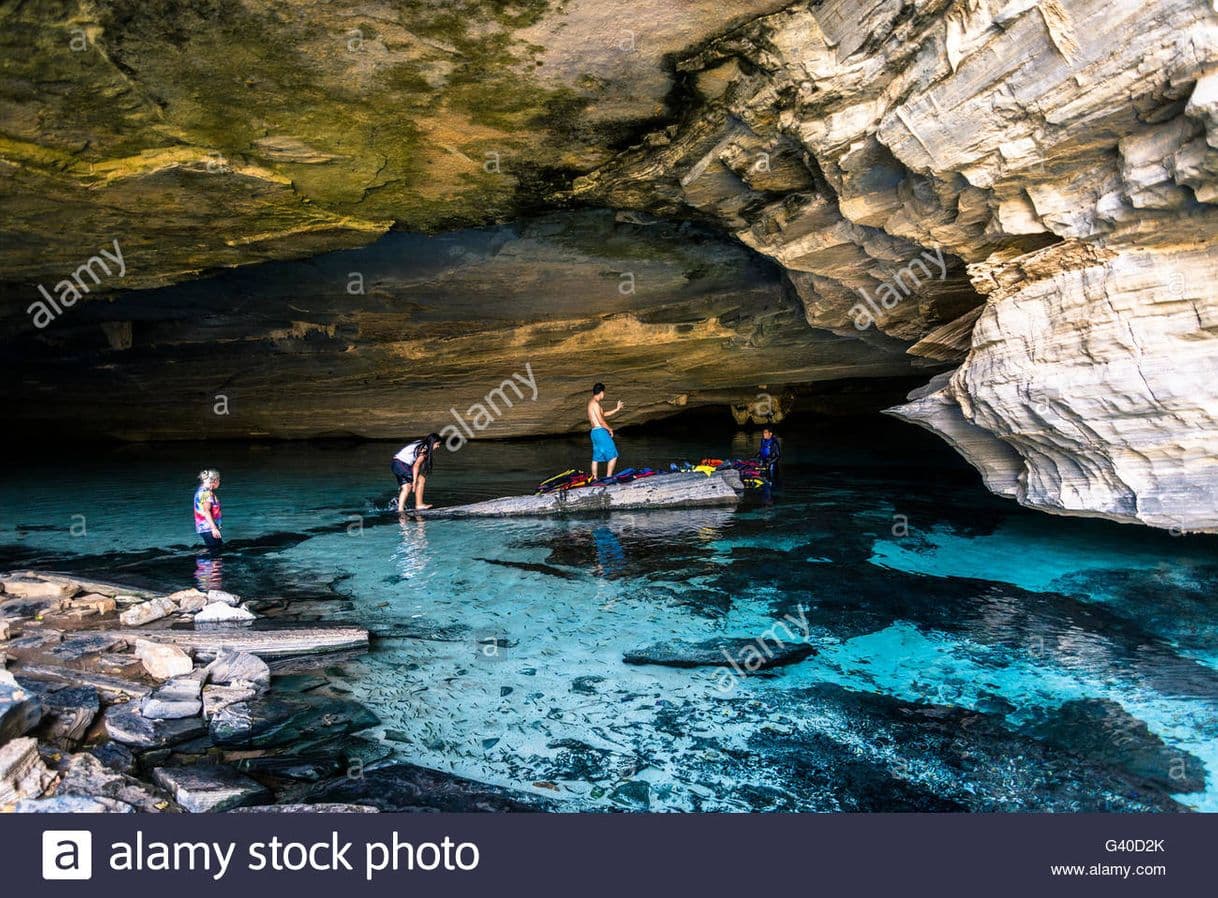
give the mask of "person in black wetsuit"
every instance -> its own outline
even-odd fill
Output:
[[[781,444],[771,427],[767,426],[762,429],[762,438],[758,454],[760,460],[765,467],[768,479],[773,482],[775,478],[778,464],[781,458],[782,452]]]

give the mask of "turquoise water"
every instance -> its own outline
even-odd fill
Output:
[[[0,492],[0,565],[65,569],[178,589],[198,579],[254,598],[286,597],[289,615],[359,621],[380,635],[370,655],[328,671],[334,684],[369,705],[383,721],[373,734],[404,760],[559,801],[564,808],[682,810],[1083,810],[1176,807],[1218,811],[1218,538],[1173,536],[1114,524],[1033,514],[985,493],[975,474],[920,431],[886,423],[849,437],[843,424],[788,438],[784,483],[768,495],[753,494],[742,508],[617,514],[587,519],[408,522],[377,511],[396,492],[387,465],[396,446],[369,444],[172,445],[89,450],[82,457],[33,459],[12,469]],[[440,505],[523,492],[549,473],[584,462],[584,439],[471,444],[438,460],[428,499]],[[818,653],[788,666],[736,677],[729,668],[625,665],[622,656],[659,643],[678,653],[707,640],[733,646],[811,643]],[[228,551],[218,566],[197,555],[190,518],[193,471],[205,465],[221,468]],[[748,452],[747,438],[726,433],[709,439],[678,432],[669,437],[629,433],[620,440],[627,464]]]

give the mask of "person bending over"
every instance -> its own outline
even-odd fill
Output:
[[[606,419],[623,409],[623,402],[618,400],[614,409],[607,411],[603,409],[602,402],[605,396],[605,385],[599,382],[594,385],[587,408],[589,420],[592,428],[590,433],[593,451],[591,467],[591,476],[594,481],[598,478],[598,463],[607,462],[606,478],[612,477],[618,456],[618,452],[613,438],[615,432],[609,427]]]
[[[426,479],[430,472],[435,451],[442,441],[438,433],[432,433],[423,438],[411,441],[398,452],[391,461],[391,470],[399,483],[398,506],[399,513],[406,511],[406,501],[408,496],[413,494],[415,499],[415,510],[425,510],[433,506],[424,503],[424,491]]]

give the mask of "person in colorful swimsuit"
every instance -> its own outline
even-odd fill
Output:
[[[221,482],[220,473],[214,469],[204,469],[199,475],[200,485],[195,493],[193,506],[195,527],[207,548],[213,551],[219,550],[223,545],[221,530],[222,518],[221,506],[217,491]]]
[[[587,408],[589,420],[592,429],[590,433],[593,451],[591,474],[593,482],[597,479],[599,462],[607,462],[606,478],[612,477],[615,469],[618,452],[613,438],[614,434],[606,419],[623,409],[623,402],[619,400],[614,409],[606,411],[602,406],[606,388],[600,381],[594,385]]]

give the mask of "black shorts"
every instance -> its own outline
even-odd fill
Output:
[[[396,458],[391,461],[391,470],[395,476],[399,487],[412,482],[413,478],[413,468]]]
[[[207,548],[213,551],[220,550],[223,546],[223,542],[222,538],[214,536],[211,532],[203,532],[199,534]]]

